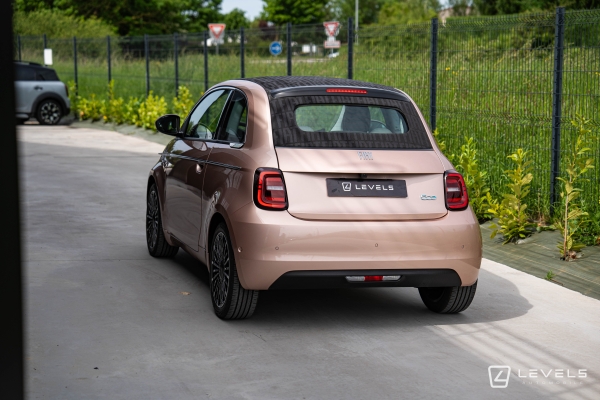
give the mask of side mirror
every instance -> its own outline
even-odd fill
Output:
[[[155,123],[156,129],[160,132],[168,135],[177,136],[180,134],[180,116],[173,114],[167,114],[157,119]]]

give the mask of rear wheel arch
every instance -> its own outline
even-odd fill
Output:
[[[238,276],[242,287],[246,287],[245,280],[243,274],[243,268],[241,268],[241,263],[239,257],[239,253],[237,250],[237,243],[233,229],[227,217],[217,210],[212,216],[209,224],[206,239],[206,255],[207,267],[210,272],[210,266],[208,265],[210,262],[209,253],[215,231],[221,223],[225,224],[233,250],[235,260],[237,267]]]
[[[59,95],[52,92],[46,92],[48,93],[43,93],[38,96],[34,101],[32,107],[31,113],[36,115],[39,104],[43,101],[49,99],[56,100],[61,107],[63,114],[63,116],[67,114],[68,107],[64,99]]]

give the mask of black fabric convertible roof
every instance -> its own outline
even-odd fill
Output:
[[[432,146],[417,110],[405,95],[392,87],[366,82],[345,79],[318,77],[284,76],[280,77],[263,77],[244,79],[262,86],[269,95],[274,144],[279,147],[322,148],[367,149],[386,149],[431,150]],[[304,131],[296,125],[295,111],[300,105],[335,104],[354,106],[370,106],[396,109],[404,116],[409,130],[403,134],[359,132],[348,132]],[[342,92],[326,92],[327,87],[339,88],[352,87],[369,89],[368,93],[356,95]]]
[[[295,76],[274,76],[270,77],[245,78],[245,80],[251,81],[263,87],[268,92],[279,89],[309,86],[324,86],[328,85],[335,86],[345,86],[369,88],[374,88],[388,90],[397,92],[397,90],[391,87],[372,83],[348,79],[321,77]]]

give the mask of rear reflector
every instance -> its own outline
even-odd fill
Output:
[[[462,175],[456,172],[449,172],[447,171],[445,176],[446,196],[446,206],[448,210],[457,211],[467,209],[469,202],[466,185],[462,176]]]
[[[325,90],[328,93],[338,93],[357,94],[367,94],[367,91],[362,89],[356,89],[336,88],[329,88]]]
[[[364,282],[385,281],[397,281],[399,280],[401,276],[400,276],[394,275],[396,276],[346,276],[346,280],[349,282]]]
[[[288,206],[285,184],[283,180],[283,176],[280,170],[268,168],[260,168],[255,172],[254,187],[254,201],[256,206],[262,209],[273,210],[285,210]]]

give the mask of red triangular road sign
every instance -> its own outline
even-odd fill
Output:
[[[212,24],[208,24],[208,27],[212,38],[216,40],[220,40],[221,36],[225,31],[226,24],[218,23],[210,23]]]
[[[328,22],[324,22],[323,25],[324,25],[327,36],[333,37],[337,35],[339,27],[339,22],[337,21],[330,21]]]

